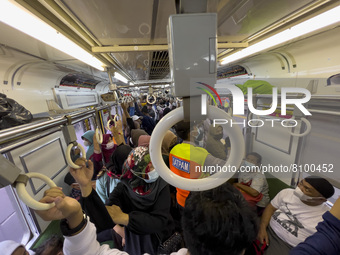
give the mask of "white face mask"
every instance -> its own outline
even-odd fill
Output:
[[[309,202],[313,202],[315,200],[325,199],[322,197],[312,197],[305,195],[299,187],[296,187],[294,191],[294,195],[295,195],[299,198],[300,198],[301,201]]]
[[[108,150],[113,148],[115,144],[114,143],[113,141],[110,142],[106,144],[106,149],[108,149]]]
[[[157,171],[156,170],[152,170],[152,171],[148,173],[148,179],[144,179],[145,182],[148,183],[152,183],[156,181],[158,179],[159,175]]]
[[[91,143],[87,141],[84,141],[84,146],[88,146],[87,147],[91,145]]]
[[[248,166],[250,168],[255,167],[255,164],[249,162],[245,160],[244,160],[243,164],[244,166]]]
[[[143,175],[142,173],[138,173],[132,170],[130,171],[137,177],[141,179],[147,183],[151,183],[155,182],[158,178],[159,176],[158,172],[155,170],[153,170],[147,173],[148,179],[145,179],[139,176],[139,175]]]

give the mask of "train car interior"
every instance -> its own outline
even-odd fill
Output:
[[[150,148],[152,160],[161,156],[161,142],[166,130],[181,120],[209,118],[223,127],[223,138],[230,137],[231,147],[227,164],[240,166],[246,153],[256,152],[262,155],[262,165],[267,167],[266,174],[271,200],[283,188],[295,188],[301,179],[314,174],[327,179],[335,189],[335,194],[326,202],[331,207],[340,194],[340,129],[340,1],[333,0],[137,0],[0,0],[0,99],[2,110],[0,118],[0,151],[2,155],[0,170],[0,241],[13,240],[31,248],[37,247],[50,233],[59,231],[57,222],[46,222],[36,215],[33,202],[27,205],[15,187],[19,174],[30,176],[31,173],[43,174],[68,195],[72,188],[63,181],[69,170],[71,148],[77,144],[86,147],[82,136],[88,129],[100,134],[110,133],[110,122],[123,117],[122,103],[130,103],[143,97],[152,105],[159,98],[176,102],[179,107],[157,124],[151,137]],[[33,174],[23,188],[32,201],[39,201],[50,185],[48,181]],[[177,187],[186,187],[187,183],[167,175],[170,170],[161,162],[155,168],[163,179]],[[204,177],[203,189],[213,188],[232,176],[222,174],[217,184]],[[197,184],[190,182],[191,190],[197,190]],[[22,111],[22,115],[11,114],[11,110]],[[218,107],[223,113],[217,112]]]

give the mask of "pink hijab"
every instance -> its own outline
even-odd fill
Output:
[[[147,135],[141,135],[138,140],[138,146],[140,146],[149,147],[149,143],[150,143],[151,136]]]

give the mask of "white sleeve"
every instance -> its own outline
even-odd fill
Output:
[[[117,249],[110,249],[107,244],[100,246],[99,242],[96,239],[96,229],[93,223],[90,222],[88,217],[87,224],[83,231],[78,234],[74,236],[64,236],[65,238],[64,244],[63,251],[65,255],[128,255],[128,254]]]
[[[287,189],[283,189],[285,190],[281,190],[273,199],[272,198],[271,205],[274,207],[278,209],[280,206],[282,202],[284,197],[286,196],[287,192],[286,193]]]

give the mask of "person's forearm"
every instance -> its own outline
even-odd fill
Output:
[[[265,210],[264,210],[263,214],[261,218],[260,229],[266,229],[269,224],[271,218],[273,214],[276,210],[276,208],[274,207],[269,203]]]
[[[70,216],[66,218],[69,228],[71,229],[75,228],[82,222],[83,218],[83,213],[80,206],[79,205],[79,209],[76,214],[70,215]]]
[[[260,193],[256,190],[248,186],[244,185],[240,183],[238,183],[237,186],[238,187],[248,194],[254,197],[258,196]]]
[[[85,185],[80,185],[80,189],[81,191],[82,197],[87,197],[91,194],[92,190],[92,183],[90,182]]]

